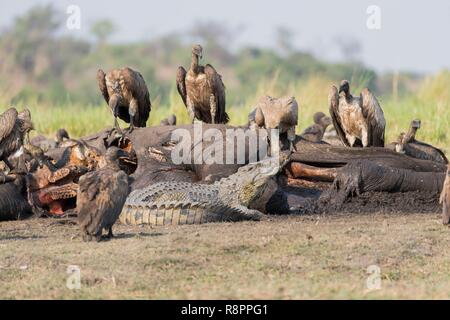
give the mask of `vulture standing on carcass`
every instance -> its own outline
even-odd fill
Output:
[[[255,108],[248,116],[250,127],[256,126],[260,128],[271,129],[278,129],[280,135],[286,135],[290,145],[290,151],[295,149],[294,143],[296,136],[295,131],[298,121],[298,105],[295,97],[288,96],[280,98],[274,98],[269,96],[265,96],[260,99]]]
[[[19,113],[15,108],[10,108],[0,115],[0,158],[12,171],[13,167],[7,158],[20,150],[24,143],[24,138],[28,138],[29,131],[33,129],[33,125],[31,121],[31,115],[29,110],[27,109]]]
[[[31,144],[37,147],[39,147],[43,150],[46,151],[60,147],[64,147],[64,143],[65,139],[70,139],[68,132],[63,128],[61,128],[56,131],[55,139],[49,139],[42,135],[39,135],[31,139]]]
[[[386,122],[383,111],[378,101],[368,88],[364,88],[359,97],[351,96],[349,82],[346,80],[342,80],[339,90],[333,85],[329,94],[329,102],[330,114],[337,133],[344,144],[350,147],[360,146],[365,147],[384,147],[385,131]]]
[[[175,114],[173,114],[166,118],[160,121],[160,125],[171,126],[177,125],[176,124],[177,119]]]
[[[440,202],[443,206],[443,212],[442,216],[444,225],[445,224],[450,224],[450,163],[448,166],[446,177],[441,195],[440,200]]]
[[[311,127],[306,128],[300,136],[304,139],[311,142],[321,142],[324,136],[326,130],[329,125],[331,125],[332,121],[330,117],[326,116],[323,112],[316,112],[313,117],[314,123]]]
[[[129,192],[128,175],[119,168],[119,161],[121,157],[127,157],[128,153],[116,147],[109,147],[99,165],[100,169],[86,174],[79,179],[79,187],[76,206],[78,214],[78,220],[81,230],[82,236],[84,241],[91,241],[93,236],[97,241],[101,240],[103,229],[108,230],[108,238],[112,238],[112,227],[118,218],[121,212]]]
[[[202,58],[202,48],[199,44],[192,47],[192,59],[190,68],[188,72],[181,66],[178,68],[176,80],[177,89],[188,111],[191,120],[197,119],[206,123],[223,124],[227,123],[229,119],[225,109],[226,102],[225,97],[225,87],[222,81],[221,75],[209,64],[205,66],[199,65],[199,58]]]
[[[130,124],[130,132],[135,127],[145,127],[151,110],[151,104],[150,97],[147,86],[142,76],[139,72],[135,71],[128,67],[120,69],[113,69],[106,74],[100,69],[97,74],[98,85],[103,96],[113,113],[115,119],[114,126],[118,131],[117,117]]]
[[[429,160],[445,164],[447,164],[448,160],[443,152],[439,149],[435,147],[424,142],[419,141],[415,139],[417,131],[421,126],[421,121],[417,119],[411,122],[410,127],[408,133],[401,133],[398,138],[397,142],[395,144],[395,148],[396,152],[405,154],[412,157],[425,160]]]

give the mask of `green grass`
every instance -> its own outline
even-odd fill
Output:
[[[418,138],[443,149],[448,152],[450,139],[447,129],[450,123],[450,72],[444,71],[437,75],[426,79],[416,93],[412,93],[396,100],[390,97],[378,97],[384,110],[387,123],[387,142],[394,141],[400,132],[407,130],[411,120],[418,118],[422,120],[422,127],[419,132]],[[248,114],[257,102],[259,98],[267,94],[273,96],[292,95],[296,97],[300,107],[300,112],[298,130],[300,132],[312,123],[312,115],[318,111],[328,112],[327,98],[330,85],[332,81],[320,76],[311,77],[307,80],[284,84],[279,82],[277,73],[273,77],[256,84],[254,95],[242,98],[242,105],[228,105],[227,110],[231,119],[230,124],[241,125],[246,123]],[[64,105],[44,105],[37,101],[29,101],[25,103],[18,102],[14,105],[19,109],[27,106],[31,111],[37,134],[52,135],[61,127],[66,128],[73,137],[78,137],[96,132],[113,124],[111,113],[106,104],[98,105],[81,105],[75,102],[68,103]],[[159,124],[160,120],[173,113],[177,114],[178,123],[189,123],[187,112],[175,88],[171,89],[169,100],[171,105],[161,105],[158,98],[154,99],[148,126]],[[363,87],[367,79],[356,79],[353,86],[355,94]],[[0,111],[4,111],[11,103],[6,96],[0,96]],[[122,126],[126,125],[121,121]]]

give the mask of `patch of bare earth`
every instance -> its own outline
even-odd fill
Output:
[[[207,299],[248,298],[262,299],[333,298],[450,298],[450,229],[441,225],[439,214],[417,214],[380,213],[363,215],[351,214],[271,217],[270,221],[235,223],[219,223],[196,226],[164,227],[130,227],[116,224],[114,240],[97,243],[82,243],[76,225],[50,219],[43,219],[0,223],[0,298],[62,299],[93,298]],[[68,265],[80,266],[81,272],[81,289],[72,291],[66,287]],[[367,267],[377,265],[381,272],[381,290],[367,290]]]

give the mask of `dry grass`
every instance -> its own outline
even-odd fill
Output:
[[[130,298],[233,299],[251,298],[258,299],[295,299],[299,298],[366,299],[386,298],[391,299],[435,299],[450,298],[450,230],[440,224],[440,216],[433,214],[424,215],[411,213],[407,215],[351,215],[273,217],[272,221],[216,224],[162,228],[116,226],[116,239],[101,243],[82,243],[76,225],[64,225],[50,219],[0,223],[0,298],[62,299]],[[378,265],[381,269],[381,290],[368,292],[366,286],[368,265]],[[66,286],[68,265],[78,265],[81,269],[81,290],[69,290]]]

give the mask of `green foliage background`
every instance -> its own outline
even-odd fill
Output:
[[[296,51],[289,47],[285,32],[281,52],[266,48],[244,47],[234,51],[229,50],[227,44],[233,36],[233,32],[220,25],[212,23],[200,23],[184,34],[170,34],[148,41],[123,44],[109,44],[108,39],[115,30],[114,24],[107,20],[97,21],[91,29],[95,42],[64,35],[62,16],[53,6],[36,6],[23,16],[17,18],[11,26],[0,33],[0,112],[12,105],[18,108],[29,107],[38,133],[53,135],[58,128],[64,127],[75,137],[94,132],[112,124],[111,115],[99,92],[96,81],[97,68],[106,70],[117,67],[129,66],[138,70],[143,74],[149,88],[153,106],[148,125],[158,124],[160,120],[172,113],[176,114],[180,123],[188,122],[187,114],[175,88],[175,75],[178,65],[189,66],[191,45],[195,41],[204,46],[204,63],[211,63],[222,75],[227,88],[227,109],[230,115],[232,124],[244,124],[252,107],[262,95],[294,95],[301,106],[299,131],[311,124],[313,112],[327,110],[327,96],[330,85],[344,79],[352,80],[352,89],[355,93],[365,86],[376,92],[379,97],[386,115],[388,140],[393,140],[400,132],[406,130],[411,119],[420,118],[423,124],[419,137],[448,151],[449,139],[448,129],[450,121],[450,73],[445,70],[438,74],[426,77],[409,73],[398,74],[397,91],[393,90],[394,74],[379,74],[354,60],[347,63],[326,63],[305,52]]]

